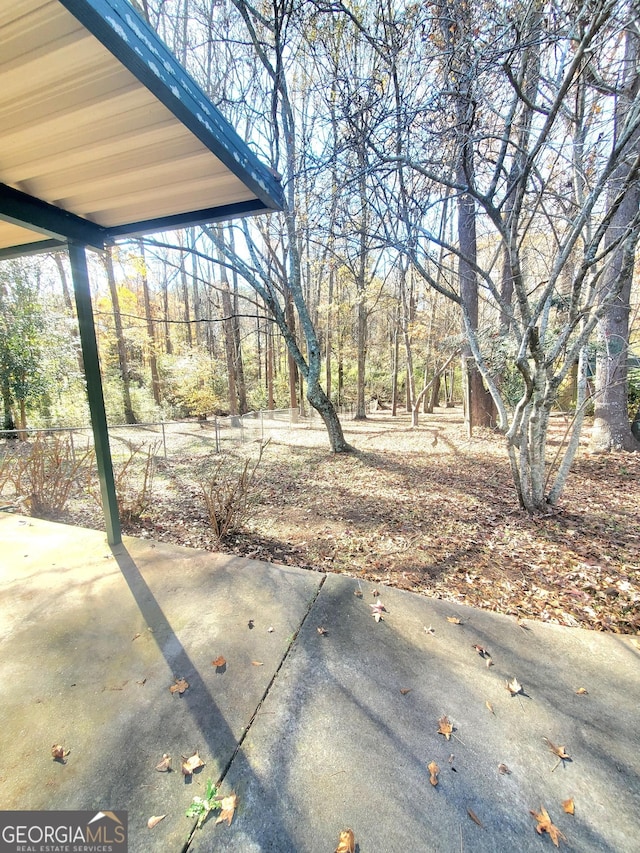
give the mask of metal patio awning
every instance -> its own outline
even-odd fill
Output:
[[[121,539],[85,253],[86,246],[101,249],[120,238],[281,209],[283,198],[279,180],[250,150],[151,28],[125,0],[1,0],[0,5],[0,260],[38,251],[68,248],[70,257],[107,533],[110,544]]]
[[[281,187],[272,173],[257,159],[155,33],[125,0],[5,0],[0,7],[0,257],[63,244],[69,239],[100,248],[117,238],[278,209],[281,205]]]

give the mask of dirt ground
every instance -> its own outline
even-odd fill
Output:
[[[460,409],[444,410],[421,417],[420,427],[411,428],[408,414],[393,418],[386,411],[373,414],[364,423],[343,419],[345,434],[357,451],[350,455],[332,455],[323,429],[275,432],[267,446],[253,484],[247,518],[241,529],[219,544],[213,534],[197,480],[211,476],[220,456],[184,455],[159,461],[151,507],[140,521],[124,525],[127,533],[212,550],[222,550],[311,570],[337,572],[431,596],[471,604],[506,614],[607,631],[640,634],[640,454],[592,455],[586,450],[589,431],[558,507],[543,517],[530,517],[518,508],[502,437],[485,430],[468,441]],[[228,476],[246,458],[256,458],[256,442],[235,446],[217,476]],[[100,511],[79,502],[66,514],[65,521],[100,527]],[[557,450],[566,425],[560,417],[553,427],[550,456]]]

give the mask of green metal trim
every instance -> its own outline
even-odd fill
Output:
[[[85,250],[84,246],[71,242],[68,247],[75,297],[91,419],[102,502],[108,541],[110,545],[118,545],[122,540],[121,529],[116,496],[99,360]]]
[[[54,240],[49,240],[36,241],[31,243],[15,245],[14,247],[0,248],[0,260],[7,260],[37,254],[66,250],[67,246],[66,241]]]
[[[265,206],[258,199],[235,203],[147,220],[129,224],[113,226],[108,229],[109,237],[114,240],[129,237],[136,237],[164,231],[170,231],[195,226],[229,220],[234,218],[250,216],[273,211]]]
[[[60,241],[72,240],[101,249],[108,243],[107,231],[102,227],[85,219],[0,182],[0,218],[4,220],[40,233],[49,238]]]
[[[155,31],[126,0],[58,0],[90,32],[206,146],[234,174],[261,200],[267,209],[282,209],[284,201],[282,188],[276,175],[263,164],[236,132],[193,79],[184,69]]]

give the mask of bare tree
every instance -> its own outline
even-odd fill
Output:
[[[638,213],[640,206],[640,179],[637,175],[637,160],[640,153],[640,127],[638,123],[638,94],[640,90],[640,13],[629,19],[625,31],[625,50],[620,69],[620,84],[612,88],[616,95],[615,117],[616,133],[626,138],[626,143],[621,147],[619,159],[611,176],[608,191],[608,204],[614,207],[618,194],[623,196],[610,220],[605,237],[605,246],[615,246],[603,275],[605,292],[618,291],[599,323],[595,403],[595,415],[592,443],[595,450],[640,450],[640,441],[632,434],[628,409],[627,369],[629,354],[629,334],[630,302],[636,250],[640,228]],[[628,134],[630,123],[635,128]]]

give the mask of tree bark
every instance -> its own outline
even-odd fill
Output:
[[[154,401],[158,407],[161,405],[162,399],[160,381],[157,362],[155,334],[154,321],[153,321],[147,271],[144,243],[139,240],[139,247],[142,258],[142,265],[141,278],[142,282],[149,352],[149,360],[152,383],[152,390]]]
[[[130,377],[126,346],[124,338],[117,287],[114,273],[112,251],[110,247],[105,250],[103,256],[111,298],[118,356],[123,392],[123,405],[125,422],[129,424],[136,424],[137,420],[133,411],[130,393]]]
[[[640,205],[640,179],[636,178],[626,188],[624,198],[613,217],[607,230],[605,245],[611,246],[613,242],[623,238],[609,259],[605,277],[604,292],[611,292],[618,282],[619,292],[599,324],[598,330],[599,346],[596,363],[595,417],[592,435],[592,449],[598,451],[622,450],[627,451],[640,451],[640,443],[632,431],[628,409],[628,373],[630,305],[635,256],[639,233],[638,212]],[[640,34],[630,26],[626,29],[624,81],[617,101],[616,124],[619,129],[623,126],[640,88],[640,77],[636,71],[640,62]],[[629,139],[624,156],[612,176],[608,198],[611,204],[623,189],[634,160],[640,152],[640,128]]]

